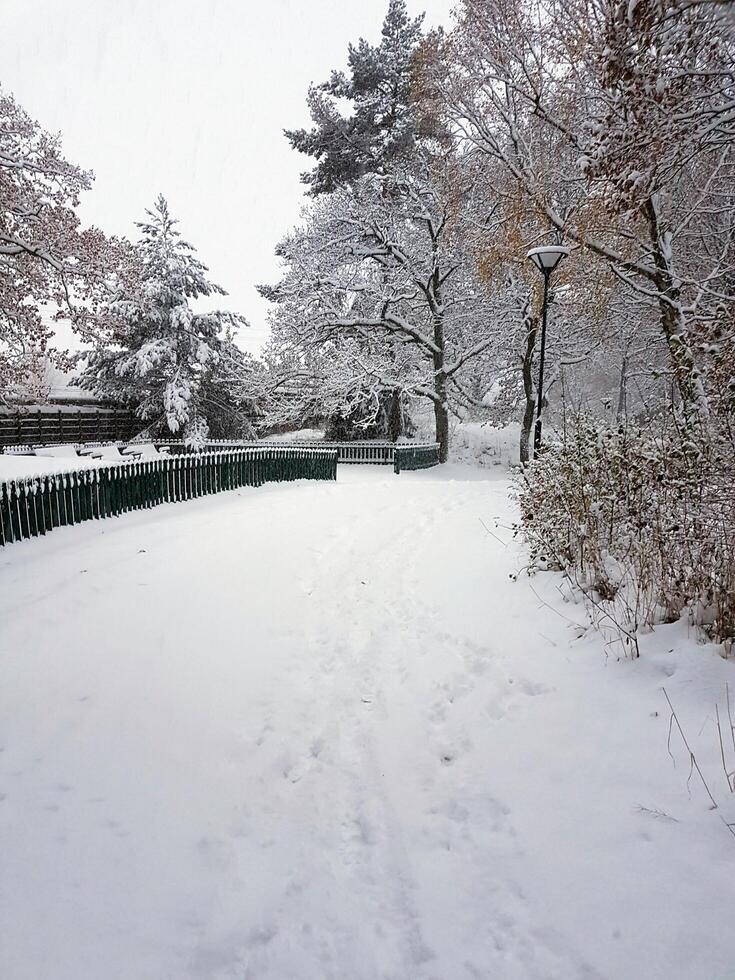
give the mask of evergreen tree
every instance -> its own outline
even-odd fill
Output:
[[[313,195],[331,191],[341,185],[371,173],[385,173],[387,167],[398,159],[410,157],[418,135],[418,119],[411,102],[411,77],[412,61],[422,37],[423,14],[414,20],[409,17],[404,0],[390,0],[388,12],[383,24],[381,42],[375,47],[362,38],[356,46],[349,45],[348,74],[334,71],[329,81],[310,88],[307,101],[315,126],[310,130],[286,131],[286,135],[294,148],[317,159],[317,167],[301,176]],[[340,113],[339,100],[351,103],[352,113],[346,117]]]
[[[241,377],[247,373],[246,357],[232,344],[232,331],[246,321],[239,315],[221,311],[198,313],[191,308],[190,301],[215,294],[225,295],[225,291],[207,278],[207,267],[196,257],[194,248],[181,237],[164,196],[160,195],[146,221],[137,223],[142,235],[137,247],[137,266],[119,273],[116,290],[99,315],[104,328],[104,343],[90,354],[81,384],[117,401],[135,406],[136,414],[153,429],[182,435],[191,446],[199,446],[206,439],[214,416],[242,414],[245,399],[230,399],[222,392],[223,378]]]

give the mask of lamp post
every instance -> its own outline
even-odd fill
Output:
[[[540,355],[537,406],[537,410],[534,434],[534,458],[537,457],[541,446],[543,382],[546,338],[548,287],[551,274],[561,260],[569,254],[569,248],[559,245],[546,245],[529,250],[526,257],[533,262],[544,276],[541,344]]]

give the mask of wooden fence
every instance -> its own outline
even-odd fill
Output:
[[[126,413],[108,413],[111,421],[86,422],[79,423],[76,414],[71,417],[64,417],[62,424],[67,435],[64,439],[48,438],[37,438],[39,431],[48,435],[50,428],[35,431],[31,425],[12,433],[15,441],[10,440],[7,428],[3,430],[4,420],[18,416],[0,415],[0,452],[5,445],[7,452],[33,452],[35,448],[64,444],[75,450],[111,444],[123,446],[129,444],[133,434],[114,434],[124,431],[126,425],[134,430],[140,423],[128,414],[129,423],[125,422]],[[337,451],[339,463],[352,464],[395,465],[397,450],[407,459],[403,449],[421,451],[419,458],[433,460],[433,462],[422,462],[421,466],[434,465],[439,461],[430,454],[437,450],[437,444],[407,444],[373,441],[327,442],[314,440],[269,442],[265,441],[221,440],[206,443],[207,452],[220,452],[246,448],[297,448]],[[167,448],[172,455],[190,454],[191,450],[181,441],[155,439],[154,444],[159,448]],[[20,439],[21,432],[28,432],[34,438]],[[97,419],[97,413],[86,413],[85,419]],[[402,463],[401,469],[421,468]],[[91,431],[101,431],[101,436],[90,435]],[[87,435],[78,439],[78,430]],[[430,452],[428,458],[423,450]]]
[[[210,452],[78,470],[0,483],[0,546],[24,539],[44,535],[56,527],[116,516],[127,512],[246,486],[258,487],[264,483],[302,479],[336,480],[337,455],[335,451],[273,447]]]
[[[328,442],[312,440],[294,441],[279,440],[276,444],[263,441],[256,443],[229,442],[225,441],[208,443],[207,450],[225,450],[237,445],[241,446],[245,445],[265,447],[298,448],[314,448],[338,451],[338,463],[354,464],[363,463],[395,466],[395,457],[397,450],[402,452],[404,444],[372,441]],[[181,454],[190,452],[182,442],[170,441],[162,442],[156,441],[156,446],[160,448],[167,447],[172,454]],[[409,447],[413,449],[435,452],[437,458],[432,462],[423,462],[422,466],[435,465],[438,461],[438,444],[419,444]],[[402,465],[402,469],[421,468],[417,466]]]
[[[394,472],[398,474],[405,470],[414,470],[432,467],[439,464],[439,444],[412,446],[401,445],[397,446],[394,456]]]
[[[132,439],[143,427],[143,423],[127,410],[89,410],[64,407],[57,410],[41,409],[12,412],[0,411],[0,447],[43,445],[45,444],[103,442]]]

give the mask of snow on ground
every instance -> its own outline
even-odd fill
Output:
[[[517,465],[519,461],[520,445],[520,425],[513,423],[503,426],[493,426],[486,422],[450,418],[450,434],[451,454],[453,461],[470,465],[494,467]],[[435,442],[435,422],[432,409],[417,404],[410,415],[416,428],[412,440],[422,442]]]
[[[451,466],[397,476],[382,468],[341,467],[338,482],[287,484],[239,491],[67,529],[0,551],[0,923],[0,975],[5,980],[482,980],[721,979],[733,976],[730,899],[735,861],[735,842],[720,817],[731,819],[713,715],[734,667],[672,626],[644,639],[639,662],[619,660],[585,624],[583,607],[562,601],[558,576],[509,577],[523,565],[523,553],[506,528],[514,515],[500,470]],[[712,810],[675,732],[668,756],[664,685],[722,810]]]
[[[324,430],[311,428],[302,429],[268,436],[262,441],[273,442],[288,442],[296,440],[301,441],[323,441],[325,436]]]
[[[506,466],[519,464],[520,425],[515,424],[499,427],[493,427],[486,423],[465,421],[451,424],[452,458],[460,462],[482,466]]]
[[[93,468],[112,465],[109,460],[103,460],[77,456],[72,454],[54,457],[22,455],[6,455],[0,454],[0,482],[15,480],[23,480],[46,475],[76,472]],[[118,455],[118,462],[123,462]]]
[[[103,446],[91,449],[88,455],[78,456],[76,451],[65,445],[37,451],[35,455],[15,454],[0,454],[0,483],[9,480],[21,480],[39,476],[74,472],[142,460],[160,459],[162,455],[150,444],[138,446],[126,456],[114,446]]]

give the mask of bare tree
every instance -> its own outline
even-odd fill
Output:
[[[431,401],[442,461],[448,456],[450,411],[474,400],[462,379],[468,366],[495,342],[485,291],[474,273],[474,259],[463,250],[463,196],[445,193],[447,172],[434,170],[426,162],[408,173],[366,177],[348,190],[337,191],[316,203],[307,215],[305,225],[282,241],[278,251],[287,266],[283,279],[275,287],[263,288],[264,295],[278,304],[273,318],[276,335],[291,337],[291,343],[305,350],[330,346],[350,351],[350,361],[359,377]]]
[[[459,136],[501,165],[540,219],[605,263],[622,285],[654,303],[686,418],[701,421],[708,415],[708,400],[696,352],[697,341],[716,315],[717,306],[733,300],[733,226],[732,134],[734,121],[732,40],[717,11],[700,4],[624,4],[614,0],[525,0],[464,0],[459,24],[444,45],[442,71],[435,71],[436,85]]]

